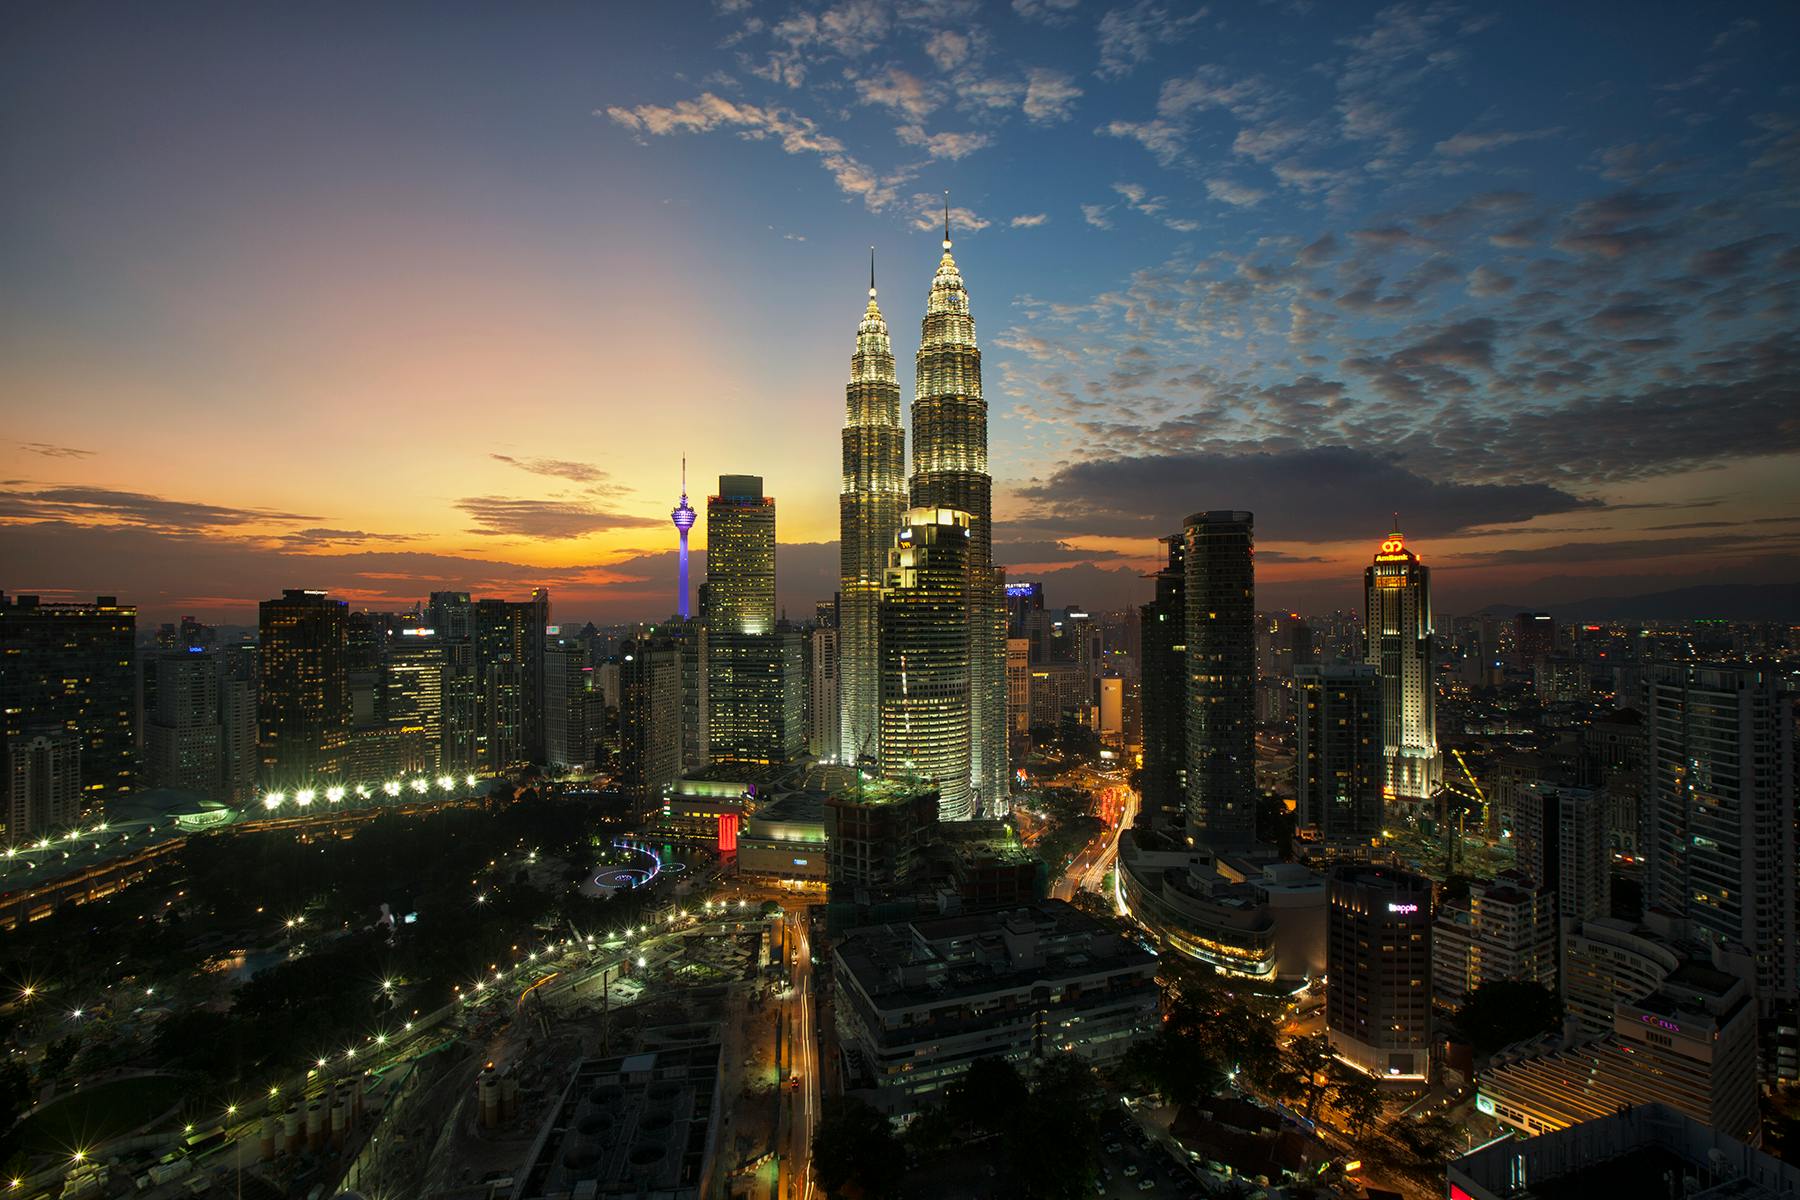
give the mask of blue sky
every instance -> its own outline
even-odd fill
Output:
[[[1351,605],[1360,564],[1396,509],[1451,605],[1552,601],[1686,585],[1796,580],[1800,111],[1791,5],[1071,4],[840,3],[469,8],[14,5],[0,57],[0,161],[15,184],[0,201],[0,348],[16,439],[5,456],[0,541],[23,574],[7,590],[140,591],[146,605],[229,613],[283,583],[332,586],[373,605],[424,592],[416,578],[508,591],[547,581],[577,617],[653,616],[666,610],[676,461],[686,450],[695,477],[760,470],[782,503],[783,601],[799,609],[829,590],[843,386],[871,243],[906,388],[946,189],[985,356],[1000,557],[1065,601],[1107,606],[1137,599],[1159,535],[1196,508],[1257,510],[1263,589],[1273,604]]]

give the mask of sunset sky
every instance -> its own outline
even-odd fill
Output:
[[[983,352],[999,559],[1061,604],[1113,607],[1145,600],[1158,537],[1200,508],[1256,511],[1260,599],[1273,607],[1348,608],[1391,513],[1434,569],[1440,610],[1800,578],[1800,24],[1793,5],[1185,3],[1035,0],[998,3],[387,5],[99,4],[22,0],[0,15],[0,587],[10,593],[117,594],[157,621],[182,613],[241,623],[282,587],[327,587],[361,605],[398,608],[442,587],[513,596],[548,585],[559,620],[661,618],[674,608],[672,526],[684,452],[696,507],[721,473],[760,473],[779,504],[781,600],[797,617],[833,590],[843,393],[872,243],[906,397],[947,187]]]

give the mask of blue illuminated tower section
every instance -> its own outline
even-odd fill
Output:
[[[689,591],[689,565],[688,542],[689,532],[698,517],[696,511],[689,502],[685,487],[685,455],[682,460],[682,491],[679,503],[671,512],[671,519],[678,531],[679,537],[679,572],[678,615],[684,622],[690,618]]]

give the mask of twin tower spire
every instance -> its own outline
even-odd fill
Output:
[[[840,498],[840,628],[841,758],[848,762],[875,761],[884,775],[932,775],[940,790],[940,814],[947,820],[997,812],[1007,784],[1004,666],[1005,632],[1003,574],[993,566],[991,550],[991,480],[987,467],[987,413],[981,389],[980,359],[967,293],[951,250],[950,212],[946,193],[943,252],[931,285],[916,358],[911,476],[907,476],[899,391],[888,327],[877,303],[872,250],[869,301],[859,325],[846,394]],[[913,570],[927,540],[944,543],[938,554],[967,560],[954,571],[967,585],[939,607],[889,604],[884,656],[883,601],[898,589],[948,577],[939,569]],[[903,647],[934,631],[894,628],[895,622],[919,623],[921,612],[936,612],[942,638],[957,640],[966,672],[959,678],[935,675],[925,668],[925,650],[915,648],[909,670]],[[945,756],[946,747],[914,745],[928,728],[943,731],[944,708],[964,706],[967,733],[930,735],[967,741],[962,754]],[[966,762],[967,779],[938,778],[927,763]],[[947,523],[958,531],[954,540],[923,532]]]

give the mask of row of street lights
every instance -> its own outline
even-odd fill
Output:
[[[398,798],[408,789],[419,795],[429,794],[434,782],[428,777],[420,777],[409,781],[402,779],[391,780],[378,785],[379,791],[388,798]],[[333,804],[342,802],[351,795],[362,800],[372,799],[377,789],[376,785],[358,784],[348,788],[342,785],[327,786],[322,793],[324,800]],[[321,797],[319,789],[307,787],[296,790],[291,797],[294,804],[304,810]],[[281,809],[291,798],[284,791],[270,791],[262,797],[263,808],[272,812]],[[441,775],[435,780],[436,786],[447,793],[459,787],[459,780],[449,775]],[[478,781],[477,775],[468,774],[460,781],[461,786],[474,787]]]

